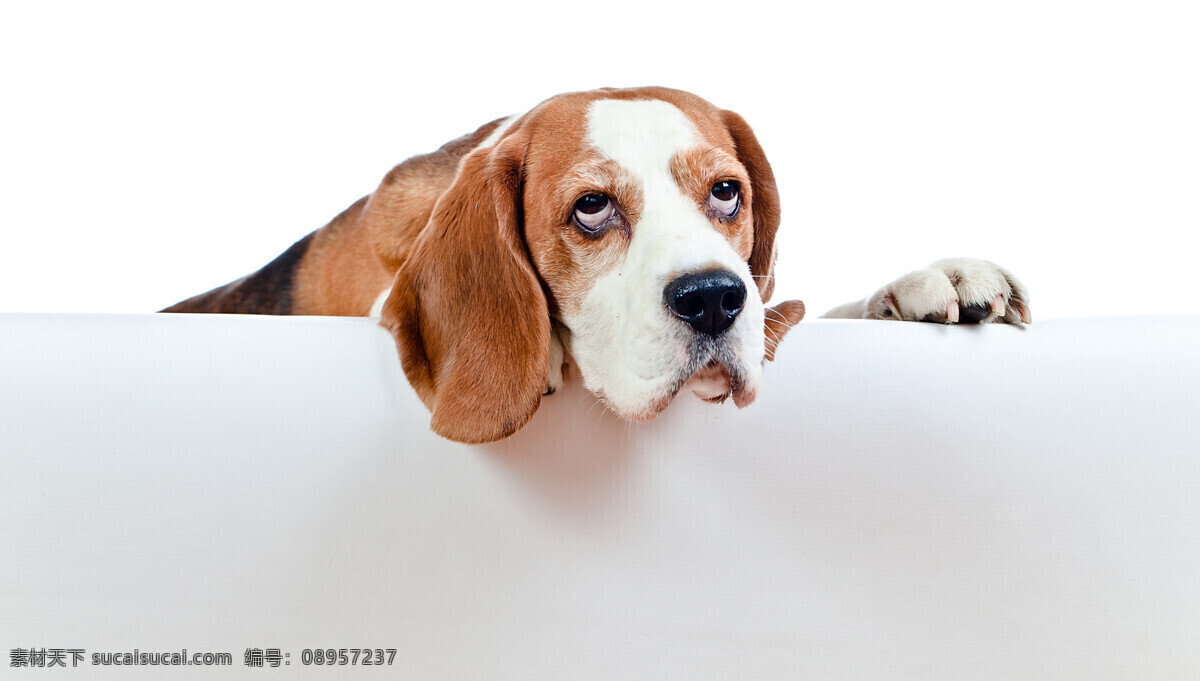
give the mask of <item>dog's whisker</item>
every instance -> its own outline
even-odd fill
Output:
[[[771,318],[775,321],[779,322],[788,329],[792,328],[796,325],[790,322],[785,316],[778,312],[767,308],[767,312],[770,312],[778,316]]]
[[[596,398],[585,414],[585,420],[589,420],[591,418],[591,414],[595,407],[602,404],[602,400]],[[599,416],[596,422],[599,422]],[[603,413],[603,409],[601,413]]]

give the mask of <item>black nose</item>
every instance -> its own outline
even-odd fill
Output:
[[[740,278],[727,270],[716,270],[683,275],[669,282],[664,290],[664,302],[670,310],[700,333],[715,336],[720,334],[730,327],[742,309],[746,298],[746,289]]]

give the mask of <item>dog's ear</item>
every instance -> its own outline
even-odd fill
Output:
[[[549,356],[550,321],[546,300],[523,240],[521,189],[526,142],[522,136],[511,135],[493,148],[473,151],[464,158],[454,182],[437,201],[430,218],[399,271],[382,312],[381,324],[394,334],[406,376],[432,414],[431,427],[439,435],[464,443],[482,443],[509,437],[532,417],[545,390]]]
[[[731,111],[722,111],[722,118],[735,144],[738,159],[749,173],[751,184],[751,206],[753,217],[754,241],[749,264],[764,303],[769,300],[774,290],[775,240],[781,217],[779,196],[773,171],[762,149],[751,128],[741,116]]]
[[[766,361],[773,361],[779,344],[788,331],[803,319],[806,309],[804,303],[798,300],[789,300],[764,309],[765,357]]]

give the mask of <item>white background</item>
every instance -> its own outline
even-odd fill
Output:
[[[319,10],[300,3],[5,3],[0,27],[0,311],[109,312],[151,311],[254,270],[374,188],[391,165],[558,92],[604,86],[663,85],[686,89],[742,114],[753,125],[775,168],[785,200],[778,296],[805,298],[814,314],[869,293],[881,283],[941,256],[962,255],[991,258],[1015,271],[1033,290],[1033,317],[1200,311],[1194,287],[1194,236],[1200,223],[1200,10],[1190,2],[921,2],[776,4],[621,2],[469,5],[430,2],[346,3]]]

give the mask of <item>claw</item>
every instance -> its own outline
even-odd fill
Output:
[[[1018,303],[1016,305],[1020,313],[1020,317],[1022,322],[1026,324],[1031,324],[1032,321],[1030,311],[1027,305]]]
[[[1003,294],[998,294],[992,299],[991,306],[992,312],[998,317],[1003,317],[1006,312]]]
[[[957,300],[952,300],[947,304],[946,311],[946,323],[959,323],[959,304]]]
[[[895,294],[890,291],[884,298],[885,303],[892,316],[892,319],[899,320],[903,320],[903,318],[898,307],[898,303]]]

